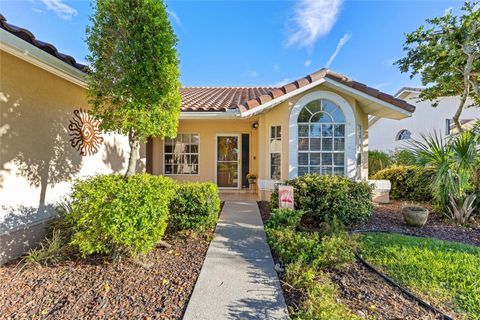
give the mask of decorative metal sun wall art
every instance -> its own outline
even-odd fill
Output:
[[[101,136],[99,128],[100,120],[97,120],[86,111],[79,109],[75,109],[73,118],[70,121],[69,127],[71,139],[70,140],[71,146],[81,153],[79,154],[83,156],[93,155],[97,153],[100,146],[104,140]]]

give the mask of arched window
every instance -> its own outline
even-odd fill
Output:
[[[411,138],[411,133],[410,131],[406,129],[402,129],[397,133],[396,138],[397,141],[402,140],[412,139]]]
[[[343,112],[337,105],[330,101],[325,99],[320,99],[309,102],[300,112],[298,118],[298,176],[311,173],[330,175],[345,175],[345,118]]]

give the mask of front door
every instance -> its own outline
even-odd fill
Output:
[[[240,142],[239,135],[218,135],[216,143],[217,145],[217,152],[216,175],[218,188],[239,188],[241,180],[240,177],[240,168],[239,164],[240,160]]]

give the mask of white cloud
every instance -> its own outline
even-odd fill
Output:
[[[51,10],[61,18],[65,20],[71,20],[72,17],[77,15],[78,14],[77,10],[64,3],[63,0],[40,0],[44,3],[48,10]]]
[[[176,24],[180,26],[182,25],[181,22],[180,18],[178,16],[174,11],[170,10],[166,10],[168,14],[173,20]]]
[[[347,33],[342,37],[338,43],[336,48],[334,52],[331,56],[326,64],[327,69],[332,63],[341,50],[350,39],[352,35]]]
[[[390,82],[386,82],[378,84],[373,87],[374,88],[378,90],[382,90],[380,89],[391,86],[393,84]]]
[[[280,66],[277,64],[276,63],[273,67],[273,69],[275,72],[279,72],[280,70]]]
[[[312,61],[309,59],[308,59],[304,62],[304,66],[307,67],[311,65]]]
[[[444,16],[453,12],[453,7],[449,6],[451,7],[446,8],[444,11]]]
[[[294,10],[294,15],[292,19],[293,26],[287,40],[287,45],[298,45],[302,47],[311,48],[319,37],[323,36],[329,33],[338,18],[343,0],[300,0]]]
[[[36,8],[32,8],[31,10],[37,13],[44,13],[44,11],[40,9]]]
[[[281,87],[293,81],[291,78],[285,78],[282,80],[277,82],[272,84],[272,85],[269,86],[271,87]]]

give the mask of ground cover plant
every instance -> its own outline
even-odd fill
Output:
[[[366,181],[358,182],[344,177],[334,176],[327,176],[315,174],[310,174],[285,181],[285,185],[291,185],[294,189],[295,209],[302,210],[305,214],[305,218],[313,221],[319,224],[330,221],[334,217],[342,224],[349,224],[356,223],[367,220],[370,215],[373,208],[372,201],[372,188]],[[272,208],[278,207],[278,188],[271,194],[271,204]]]
[[[297,231],[304,212],[285,209],[275,209],[266,224],[266,231],[269,244],[274,252],[286,265],[286,270],[284,281],[297,290],[301,292],[297,307],[291,311],[293,319],[359,319],[356,315],[352,314],[345,306],[337,302],[337,288],[331,281],[326,271],[330,269],[342,268],[345,264],[354,260],[354,249],[356,245],[356,241],[340,228],[338,222],[332,221],[330,227],[325,227],[321,233]]]
[[[436,306],[452,312],[462,314],[469,319],[480,319],[480,247],[432,239],[381,233],[369,233],[361,239],[361,253],[367,261],[378,267],[397,282],[423,297]]]

